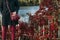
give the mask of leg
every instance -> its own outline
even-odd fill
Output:
[[[15,26],[12,25],[11,28],[11,40],[15,40]]]
[[[6,40],[6,36],[7,28],[6,26],[2,26],[2,40]]]

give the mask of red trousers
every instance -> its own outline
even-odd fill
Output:
[[[6,40],[6,35],[8,28],[9,27],[3,26],[2,27],[2,40]],[[14,40],[15,38],[15,26],[11,26],[11,30],[10,28],[11,32],[11,40]]]

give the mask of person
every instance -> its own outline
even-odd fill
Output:
[[[2,40],[6,40],[6,36],[5,38],[8,28],[8,25],[10,25],[11,31],[11,40],[16,40],[14,39],[15,37],[15,27],[18,22],[18,19],[17,21],[13,21],[12,22],[11,17],[10,15],[11,14],[9,13],[11,12],[13,16],[17,16],[15,15],[17,14],[19,9],[19,5],[18,0],[2,0],[0,8],[2,15]],[[10,12],[9,12],[9,10],[10,9]],[[9,8],[8,10],[8,7],[9,7]],[[7,6],[7,5],[8,5],[8,6]]]

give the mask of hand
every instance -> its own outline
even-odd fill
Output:
[[[12,12],[12,16],[16,16],[16,12]]]
[[[19,18],[19,16],[15,13],[17,12],[11,12],[11,15],[10,15],[12,22],[13,20],[17,21]]]

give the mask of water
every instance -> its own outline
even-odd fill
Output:
[[[35,13],[39,8],[39,6],[30,6],[26,7],[27,6],[23,7],[20,7],[19,13],[21,14],[19,15],[26,15],[26,13]]]
[[[23,7],[20,7],[20,8],[19,12],[18,12],[21,17],[20,21],[28,22],[29,16],[25,13],[31,13],[33,15],[38,9],[39,11],[39,6],[31,6],[25,7],[27,6]]]

